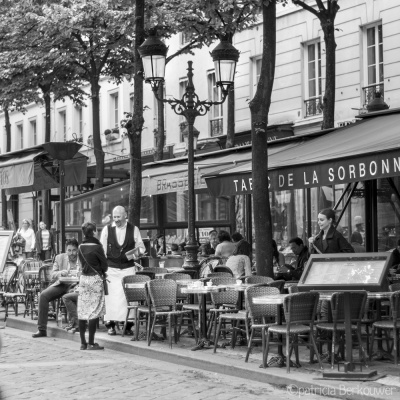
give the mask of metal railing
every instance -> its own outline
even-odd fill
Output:
[[[364,96],[364,108],[374,99],[376,91],[377,92],[381,94],[380,98],[384,99],[384,85],[383,83],[381,84],[376,84],[367,86],[362,88]]]
[[[307,117],[322,114],[322,110],[321,105],[322,99],[321,97],[317,97],[315,98],[309,99],[304,101],[305,103],[305,116]]]
[[[223,135],[223,119],[221,118],[216,119],[210,120],[210,132],[212,137],[214,136],[218,136]]]

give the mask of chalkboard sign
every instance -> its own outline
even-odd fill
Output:
[[[390,266],[391,253],[347,253],[345,254],[335,254],[313,255],[309,259],[299,282],[298,287],[300,291],[317,290],[355,290],[384,291],[388,291],[388,282],[387,277]]]
[[[10,249],[11,242],[14,235],[14,231],[1,231],[0,229],[0,272],[2,272],[4,268]]]

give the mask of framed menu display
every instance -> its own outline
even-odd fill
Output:
[[[335,254],[311,255],[304,269],[298,285],[299,291],[320,290],[353,290],[384,291],[388,291],[388,282],[387,278],[390,266],[391,253],[337,253]]]
[[[2,272],[4,268],[10,249],[11,242],[14,235],[14,231],[1,231],[0,229],[0,272]]]

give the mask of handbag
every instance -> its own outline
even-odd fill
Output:
[[[108,286],[107,274],[102,275],[94,268],[88,263],[81,250],[80,245],[79,247],[79,251],[86,264],[102,279],[104,293],[105,295],[109,295]]]

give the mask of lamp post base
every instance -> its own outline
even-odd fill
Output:
[[[200,267],[197,256],[199,246],[196,244],[189,244],[185,246],[186,254],[185,260],[183,266],[184,269],[189,269],[199,271]]]

